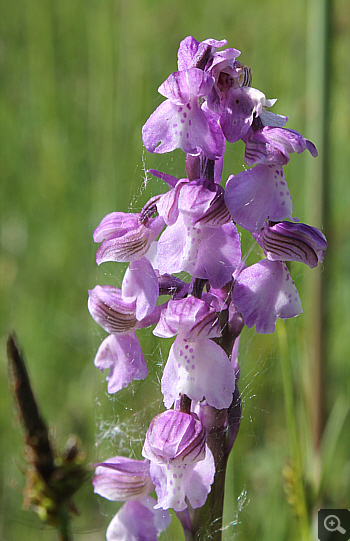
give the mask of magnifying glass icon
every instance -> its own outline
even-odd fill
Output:
[[[329,515],[325,518],[324,522],[324,526],[327,530],[331,532],[338,531],[342,534],[343,534],[347,533],[345,529],[341,527],[340,519],[335,515]]]

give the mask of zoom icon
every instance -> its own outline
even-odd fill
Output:
[[[346,509],[320,509],[318,513],[318,541],[350,541],[350,511]]]

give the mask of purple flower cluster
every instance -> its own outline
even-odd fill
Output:
[[[97,252],[97,264],[109,261],[130,263],[120,288],[104,285],[89,291],[88,309],[95,320],[108,334],[95,356],[95,364],[101,371],[107,370],[108,393],[115,393],[133,381],[146,378],[148,370],[137,335],[137,329],[154,325],[153,333],[162,338],[175,337],[160,381],[166,410],[151,421],[142,451],[144,461],[115,456],[98,465],[93,482],[95,491],[108,499],[126,502],[113,519],[107,531],[107,541],[143,539],[153,541],[169,524],[168,508],[174,509],[187,532],[195,533],[194,512],[206,504],[220,459],[216,447],[211,445],[210,433],[220,429],[228,433],[220,453],[227,458],[237,434],[240,420],[238,349],[239,336],[244,326],[255,327],[258,333],[274,333],[277,318],[290,318],[302,313],[300,298],[286,265],[286,261],[300,261],[313,268],[323,260],[327,240],[318,229],[293,220],[293,205],[283,168],[288,162],[290,153],[307,151],[317,157],[316,147],[296,131],[285,128],[287,117],[272,113],[269,109],[275,102],[251,86],[252,70],[238,61],[239,50],[229,48],[219,51],[228,42],[209,39],[199,43],[191,36],[181,42],[178,54],[178,71],[170,75],[158,89],[165,98],[142,128],[143,143],[149,152],[166,153],[180,147],[186,154],[186,178],[181,179],[153,170],[152,174],[168,184],[169,191],[150,199],[139,214],[115,212],[105,216],[95,231],[93,240],[101,244]],[[250,168],[228,178],[224,189],[220,184],[226,140],[230,144],[239,140],[245,142],[245,161]],[[250,232],[265,254],[265,258],[248,267],[242,262],[238,226]],[[148,494],[156,492],[157,501]]]

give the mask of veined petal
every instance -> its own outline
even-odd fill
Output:
[[[268,165],[268,164],[285,165],[289,160],[289,154],[293,152],[301,153],[307,148],[314,157],[318,155],[316,147],[311,142],[307,140],[297,131],[283,128],[266,126],[260,130],[252,133],[246,138],[245,160],[248,165],[253,165],[257,163]]]
[[[203,427],[196,414],[192,413],[189,414],[174,410],[167,410],[154,417],[147,432],[142,452],[143,456],[153,462],[160,464],[169,464],[178,465],[187,464],[203,460],[205,453],[205,434]]]
[[[282,167],[273,165],[268,166],[262,165],[257,165],[254,167],[244,171],[234,176],[230,176],[227,182],[225,193],[225,198],[226,204],[234,221],[239,225],[252,232],[261,230],[266,224],[267,217],[272,221],[277,222],[288,218],[292,218],[293,205]]]
[[[98,285],[93,290],[89,290],[88,308],[91,315],[96,322],[105,330],[110,333],[121,334],[127,334],[134,330],[137,326],[136,311],[136,305],[135,301],[129,303],[122,298],[121,290],[115,287],[107,285],[100,286]]]
[[[140,215],[136,213],[113,212],[104,217],[97,228],[95,229],[93,237],[94,241],[98,243],[104,240],[109,240],[115,238],[122,237],[130,231],[137,229],[140,224],[139,219]]]
[[[173,336],[180,331],[189,341],[196,340],[200,338],[217,337],[221,335],[221,330],[215,309],[203,300],[190,295],[180,300],[169,300],[166,310],[163,310],[161,319],[157,326],[153,332],[156,336],[165,337]]]
[[[182,179],[177,182],[175,187],[162,195],[157,203],[157,210],[159,214],[164,220],[167,225],[173,225],[178,218],[179,212],[178,204],[179,196],[183,186],[188,183],[188,179]]]
[[[218,227],[231,221],[230,215],[224,200],[224,190],[219,184],[213,183],[205,179],[198,179],[187,183],[182,186],[179,194],[178,205],[179,211],[188,216],[196,223],[200,221],[203,224],[209,225],[213,227]]]
[[[235,225],[230,222],[220,227],[211,227],[200,223],[193,225],[188,217],[181,214],[173,226],[167,228],[162,234],[158,243],[158,264],[160,274],[181,272],[185,271],[198,278],[208,279],[213,287],[221,287],[229,281],[240,259],[240,246],[239,237]]]
[[[323,262],[324,252],[327,246],[326,238],[320,230],[302,223],[288,222],[285,221],[265,227],[261,234],[261,240],[265,255],[269,260],[290,261],[299,261],[305,263],[311,268],[317,267],[318,262]]]
[[[161,231],[164,226],[164,221],[159,215],[158,217],[149,219],[147,225],[141,223],[134,229],[129,229],[124,235],[104,240],[98,250],[96,257],[96,261],[98,265],[106,261],[129,262],[141,259],[147,252],[151,244]]]
[[[154,490],[154,486],[150,476],[149,465],[149,461],[132,459],[121,456],[117,456],[108,459],[102,463],[98,464],[95,470],[95,475],[92,481],[94,488],[94,492],[107,499],[113,501],[130,501],[139,500]]]

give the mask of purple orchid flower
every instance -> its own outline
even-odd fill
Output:
[[[96,466],[95,475],[92,481],[94,488],[94,492],[109,500],[126,502],[114,517],[108,527],[106,534],[107,541],[138,541],[142,539],[146,541],[156,541],[159,534],[169,526],[170,518],[168,511],[161,509],[154,509],[156,501],[147,495],[155,489],[150,474],[150,465],[148,460],[137,460],[118,456],[106,460]]]
[[[182,511],[187,508],[187,499],[193,509],[204,505],[214,479],[215,469],[214,460],[211,452],[205,442],[205,433],[201,423],[194,413],[189,414],[173,410],[169,410],[160,414],[153,419],[147,433],[142,453],[144,457],[150,459],[150,472],[158,498],[156,509],[161,508],[165,509],[172,508],[176,511]]]
[[[228,211],[224,201],[224,195],[223,190],[218,184],[210,183],[203,178],[189,182],[183,179],[169,192],[162,197],[157,204],[158,211],[168,225],[158,241],[158,267],[160,274],[185,271],[198,278],[209,280],[213,287],[220,287],[229,281],[241,257],[239,236],[235,225],[230,221]]]
[[[112,394],[147,375],[147,368],[135,330],[156,324],[152,334],[164,338],[174,338],[161,379],[161,390],[166,410],[153,419],[147,432],[142,452],[144,461],[115,457],[97,465],[93,481],[95,492],[111,500],[126,502],[113,519],[107,530],[107,541],[154,541],[169,523],[168,507],[174,509],[188,538],[201,538],[200,527],[206,532],[221,522],[220,509],[213,520],[210,509],[221,489],[222,475],[215,476],[215,464],[223,472],[241,422],[241,401],[237,383],[240,373],[238,354],[240,335],[245,325],[261,333],[274,333],[277,318],[290,318],[302,313],[301,301],[285,261],[300,261],[313,268],[323,260],[327,244],[323,232],[292,219],[293,205],[283,168],[290,160],[290,153],[308,150],[314,158],[318,154],[315,146],[297,131],[285,128],[288,118],[268,110],[277,100],[268,100],[262,92],[252,87],[252,69],[236,60],[241,51],[230,48],[217,51],[228,42],[209,39],[199,42],[189,35],[181,42],[178,52],[178,70],[170,75],[158,89],[165,99],[147,120],[142,130],[143,143],[150,152],[165,153],[180,147],[185,153],[186,179],[153,170],[148,171],[168,184],[169,192],[153,196],[138,214],[112,213],[105,217],[95,231],[94,240],[102,243],[97,252],[97,264],[107,261],[129,262],[121,287],[97,286],[89,292],[88,308],[95,321],[109,333],[96,353],[95,364],[100,370],[108,370],[107,389]],[[240,140],[245,143],[245,159],[250,168],[228,179],[224,190],[221,185],[225,145]],[[250,232],[263,249],[266,259],[247,267],[241,259],[240,239],[236,225]],[[164,305],[159,305],[159,296],[168,296]],[[153,489],[157,495],[157,502],[148,495]],[[210,514],[211,526],[201,522]],[[213,445],[213,433],[222,443]],[[181,272],[191,276],[177,276]]]
[[[205,397],[208,404],[218,409],[228,408],[231,403],[235,385],[235,378],[233,366],[223,349],[210,339],[221,335],[221,329],[215,310],[203,300],[190,296],[181,300],[169,302],[153,332],[157,336],[164,337],[177,336],[170,350],[167,362],[162,377],[161,388],[164,398],[164,404],[168,409],[183,393],[195,401],[200,401]],[[212,378],[213,371],[217,377]]]
[[[101,344],[96,354],[94,363],[102,372],[106,369],[110,371],[106,378],[108,385],[108,393],[114,393],[129,385],[132,380],[144,379],[149,372],[143,356],[139,341],[134,331],[141,328],[157,323],[163,307],[154,305],[152,311],[148,310],[148,301],[141,288],[142,283],[138,281],[139,292],[135,287],[135,295],[131,300],[123,298],[122,291],[114,286],[97,286],[89,292],[88,308],[92,316],[99,325],[110,334]],[[138,303],[140,299],[139,314],[139,321],[137,317]],[[146,281],[143,283],[150,283],[145,275]],[[146,259],[148,270],[150,265]],[[127,282],[126,287],[131,284]]]
[[[173,73],[168,78],[157,90],[168,99],[160,105],[147,121],[142,130],[143,143],[149,152],[164,153],[180,148],[187,153],[197,155],[202,150],[207,157],[214,160],[222,155],[224,148],[224,139],[216,116],[209,111],[204,112],[197,101],[208,94],[213,86],[214,80],[210,75],[197,68],[191,68],[186,70]]]

